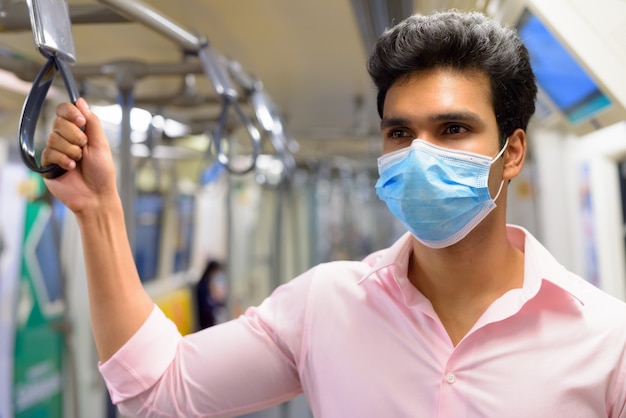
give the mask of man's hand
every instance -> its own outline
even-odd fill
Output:
[[[68,171],[58,178],[45,180],[48,189],[74,213],[79,214],[87,210],[104,209],[107,205],[119,203],[119,196],[117,191],[114,164],[110,147],[97,116],[92,113],[84,99],[79,98],[75,106],[70,103],[64,103],[57,106],[56,112],[57,116],[53,124],[53,132],[49,135],[46,147],[42,153],[42,166],[56,164]]]

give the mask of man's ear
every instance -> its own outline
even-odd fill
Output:
[[[524,130],[520,129],[516,129],[509,137],[509,142],[507,148],[504,153],[503,180],[510,180],[516,177],[522,170],[526,154],[526,150],[527,146],[526,141],[526,134]]]

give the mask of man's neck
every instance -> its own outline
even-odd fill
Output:
[[[502,222],[500,226],[481,225],[458,244],[444,249],[435,250],[424,246],[415,240],[413,252],[409,265],[409,279],[424,296],[429,299],[451,338],[453,344],[458,343],[491,304],[509,290],[521,287],[523,283],[523,253],[512,245],[507,239],[506,226]]]

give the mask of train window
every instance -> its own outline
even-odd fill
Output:
[[[162,224],[162,216],[164,203],[163,198],[159,193],[139,193],[136,198],[135,205],[136,226],[135,231],[135,245],[134,254],[138,272],[142,281],[149,281],[156,278],[158,270],[160,244]]]
[[[563,45],[533,13],[526,9],[522,15],[517,25],[520,36],[528,49],[531,57],[531,63],[538,83],[557,108],[563,112],[570,123],[579,123],[592,117],[600,111],[611,105],[611,100],[603,93],[595,82],[579,64]]]
[[[178,198],[178,220],[179,222],[178,237],[175,254],[174,265],[174,272],[180,272],[188,269],[190,265],[193,240],[194,227],[195,205],[195,200],[193,195],[187,195],[181,194]]]

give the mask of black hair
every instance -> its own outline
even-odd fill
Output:
[[[461,12],[453,10],[427,15],[412,15],[383,33],[377,42],[367,64],[368,71],[378,90],[377,102],[378,112],[382,119],[386,92],[401,77],[409,77],[412,73],[438,68],[450,68],[460,70],[477,70],[486,74],[490,81],[492,102],[501,142],[518,128],[525,130],[534,111],[537,91],[534,74],[531,68],[528,51],[514,29],[508,28],[478,12]]]
[[[196,307],[198,324],[198,329],[203,329],[215,325],[217,322],[215,311],[215,306],[223,306],[224,303],[216,302],[212,294],[211,295],[210,285],[216,273],[222,270],[222,266],[221,263],[215,260],[210,260],[206,265],[200,279],[195,285]]]
[[[204,270],[201,276],[201,280],[209,280],[215,272],[221,270],[222,268],[221,264],[218,261],[214,260],[210,260],[206,265]]]

